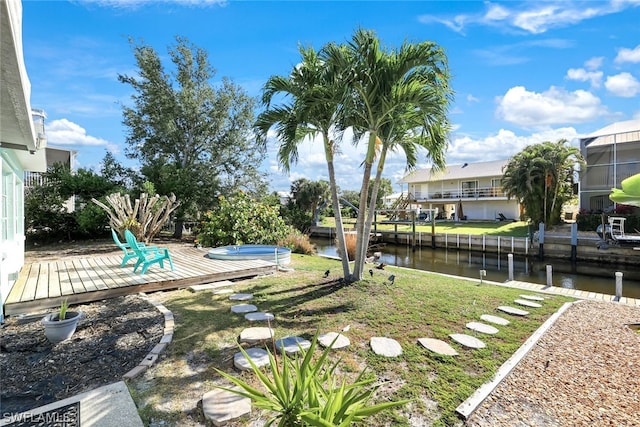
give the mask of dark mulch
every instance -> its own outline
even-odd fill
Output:
[[[138,296],[132,295],[72,307],[69,310],[84,312],[84,317],[79,323],[75,334],[68,340],[55,345],[50,344],[44,335],[44,328],[40,321],[44,315],[24,317],[8,317],[0,332],[0,413],[4,414],[21,412],[122,380],[123,375],[140,363],[162,337],[164,328],[164,317],[153,305]]]

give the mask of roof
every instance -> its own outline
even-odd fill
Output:
[[[581,147],[587,147],[606,146],[616,144],[640,141],[640,119],[636,119],[622,122],[617,122],[603,128],[585,137],[580,139]]]
[[[443,171],[435,171],[431,168],[417,170],[403,177],[399,182],[404,183],[413,183],[434,181],[457,180],[468,178],[475,178],[503,176],[503,167],[507,164],[509,160],[502,160],[487,162],[481,162],[460,164],[447,166]]]
[[[640,131],[640,119],[631,120],[620,122],[616,122],[590,134],[586,137],[589,138],[611,135],[636,131]]]

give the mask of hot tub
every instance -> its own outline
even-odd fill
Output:
[[[223,260],[254,260],[258,259],[273,262],[279,265],[288,265],[291,260],[291,250],[285,247],[281,247],[273,245],[231,245],[214,248],[208,251],[208,257],[212,259]]]

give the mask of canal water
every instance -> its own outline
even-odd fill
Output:
[[[640,269],[626,265],[600,264],[587,261],[572,263],[567,260],[547,258],[542,261],[537,258],[514,255],[514,280],[547,285],[547,265],[552,265],[552,286],[589,291],[615,295],[615,272],[623,272],[623,296],[635,298],[640,298]],[[483,279],[502,283],[508,279],[508,259],[507,254],[498,255],[493,253],[471,252],[467,251],[424,248],[418,248],[414,251],[408,246],[386,244],[379,250],[382,254],[381,261],[386,264],[471,278],[480,278],[480,270],[486,270],[486,275]],[[337,256],[336,248],[332,239],[312,238],[311,242],[315,244],[319,254]]]

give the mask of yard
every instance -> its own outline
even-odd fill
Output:
[[[460,222],[441,220],[437,220],[435,227],[435,234],[451,234],[480,235],[484,234],[496,236],[521,237],[527,237],[529,234],[529,223],[524,221],[458,221]],[[378,216],[378,220],[377,229],[394,231],[397,226],[397,231],[404,232],[412,231],[412,224],[409,220],[395,223],[387,222],[385,217]],[[431,233],[432,229],[431,223],[420,222],[416,222],[416,232]],[[335,219],[332,217],[324,217],[320,225],[328,227],[335,227]],[[355,226],[355,219],[345,218],[343,220],[345,228],[351,228]]]
[[[340,264],[336,261],[315,256],[296,255],[291,262],[295,271],[234,283],[233,291],[253,293],[253,303],[262,311],[273,313],[276,338],[294,334],[309,339],[316,333],[338,332],[349,326],[344,334],[351,340],[351,347],[334,352],[333,358],[342,358],[340,374],[352,377],[365,368],[378,380],[380,387],[375,397],[377,402],[400,399],[411,399],[411,403],[396,410],[388,410],[371,421],[371,425],[449,425],[459,422],[454,409],[479,386],[492,377],[495,372],[550,315],[570,298],[549,295],[541,309],[535,309],[527,318],[510,318],[511,324],[500,328],[499,334],[480,336],[488,347],[478,350],[466,349],[454,343],[460,354],[456,357],[437,356],[416,343],[422,337],[436,338],[451,342],[447,335],[454,333],[476,334],[464,327],[466,323],[479,320],[481,314],[497,314],[496,307],[512,302],[522,291],[411,270],[389,267],[384,270],[373,269],[373,276],[349,286],[344,286],[340,280]],[[213,389],[215,384],[226,384],[213,368],[234,372],[233,355],[239,351],[236,343],[240,332],[251,325],[242,315],[231,314],[230,308],[234,303],[225,296],[206,291],[195,293],[181,290],[154,294],[154,299],[159,300],[174,313],[176,326],[173,340],[156,365],[131,384],[130,388],[146,425],[197,425],[203,422],[199,401],[204,393]],[[403,346],[403,356],[390,359],[375,355],[370,349],[369,340],[373,335],[394,338]],[[252,416],[233,425],[244,426],[258,420],[265,422],[266,416],[254,408]],[[237,374],[257,385],[251,372]],[[387,280],[390,274],[397,276],[393,285]]]

